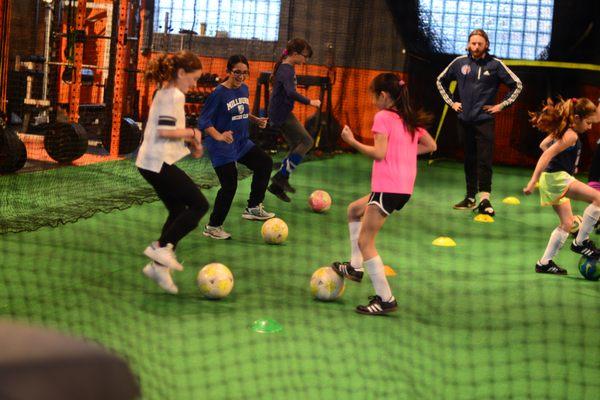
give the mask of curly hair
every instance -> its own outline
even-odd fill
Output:
[[[166,81],[176,80],[179,69],[183,69],[187,73],[202,69],[202,64],[198,56],[189,51],[185,50],[174,54],[162,54],[149,62],[145,75],[146,80],[152,80],[160,84]]]
[[[572,126],[576,115],[581,118],[585,118],[595,113],[596,107],[591,100],[584,98],[572,98],[565,100],[560,97],[556,102],[549,98],[543,103],[541,111],[535,112],[528,112],[530,118],[529,120],[534,127],[547,134],[552,136],[556,139],[561,139],[568,128]]]

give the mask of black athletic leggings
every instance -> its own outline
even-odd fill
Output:
[[[208,202],[200,190],[188,175],[183,171],[174,165],[170,165],[163,163],[161,170],[157,173],[151,171],[138,168],[141,174],[157,192],[158,196],[165,205],[169,213],[168,217],[163,226],[159,242],[162,247],[171,242],[175,247],[179,241],[191,231],[197,227],[200,220],[207,212],[209,207]]]
[[[246,166],[253,172],[250,195],[247,204],[249,208],[255,207],[261,203],[264,199],[270,176],[273,164],[272,158],[257,146],[253,146],[244,156],[237,161]],[[231,162],[215,168],[215,171],[219,179],[221,186],[217,194],[212,212],[209,221],[209,226],[222,226],[227,216],[237,189],[238,175],[237,167],[235,162]]]

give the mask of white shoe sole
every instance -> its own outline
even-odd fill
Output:
[[[242,218],[246,219],[247,220],[258,220],[262,221],[270,219],[275,217],[275,215],[267,217],[263,217],[247,214],[242,214]]]
[[[143,268],[143,272],[145,276],[152,280],[162,289],[167,292],[171,294],[177,294],[178,290],[177,286],[173,283],[169,284],[163,282],[156,273],[151,263],[149,263]]]
[[[156,255],[156,251],[150,246],[148,246],[144,251],[144,255],[145,255],[149,258],[162,265],[164,265],[172,269],[179,271],[183,271],[183,269],[184,269],[182,265],[176,261],[174,262],[169,262],[172,260],[166,259],[165,259]]]
[[[458,210],[473,210],[477,208],[476,204],[475,206],[471,207],[461,207],[453,206],[453,209]]]
[[[228,237],[216,236],[211,234],[207,232],[203,231],[203,235],[207,237],[209,237],[218,240],[226,240],[231,239],[231,235],[227,236]]]

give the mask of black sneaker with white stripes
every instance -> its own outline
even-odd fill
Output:
[[[360,283],[362,280],[364,274],[363,271],[355,269],[349,262],[334,262],[331,267],[337,274],[344,278]]]
[[[370,303],[364,306],[360,305],[356,307],[356,312],[363,314],[370,315],[381,315],[389,313],[397,310],[397,303],[395,299],[389,302],[383,301],[380,296],[376,295],[374,296],[369,296]]]
[[[567,275],[567,271],[556,264],[551,260],[550,259],[548,263],[544,265],[543,265],[539,263],[539,261],[536,263],[535,270],[536,273],[543,273],[552,274],[563,275]]]
[[[492,216],[492,217],[495,216],[495,212],[489,200],[487,199],[483,199],[479,204],[477,208],[478,213],[481,214]]]
[[[572,251],[590,258],[599,259],[600,257],[600,250],[595,246],[594,242],[587,238],[581,245],[577,245],[574,239],[571,245],[571,249]]]
[[[476,208],[476,203],[474,198],[471,198],[467,196],[461,201],[453,206],[454,209],[463,210],[472,210]]]

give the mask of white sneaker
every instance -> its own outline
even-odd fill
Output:
[[[247,208],[243,211],[242,217],[249,220],[267,220],[275,217],[275,213],[268,212],[263,208],[263,204],[261,202],[258,206],[251,208]]]
[[[143,269],[143,273],[149,278],[153,280],[164,290],[169,293],[174,294],[178,294],[178,288],[174,283],[171,276],[170,268],[152,261],[146,265]]]
[[[164,247],[160,247],[158,242],[152,242],[144,251],[145,255],[159,264],[174,269],[178,271],[183,271],[183,267],[177,260],[173,249],[173,245],[169,243]]]
[[[203,231],[203,235],[209,237],[214,238],[212,239],[223,240],[229,239],[231,238],[231,234],[225,231],[222,226],[215,227],[208,225],[206,225]]]

